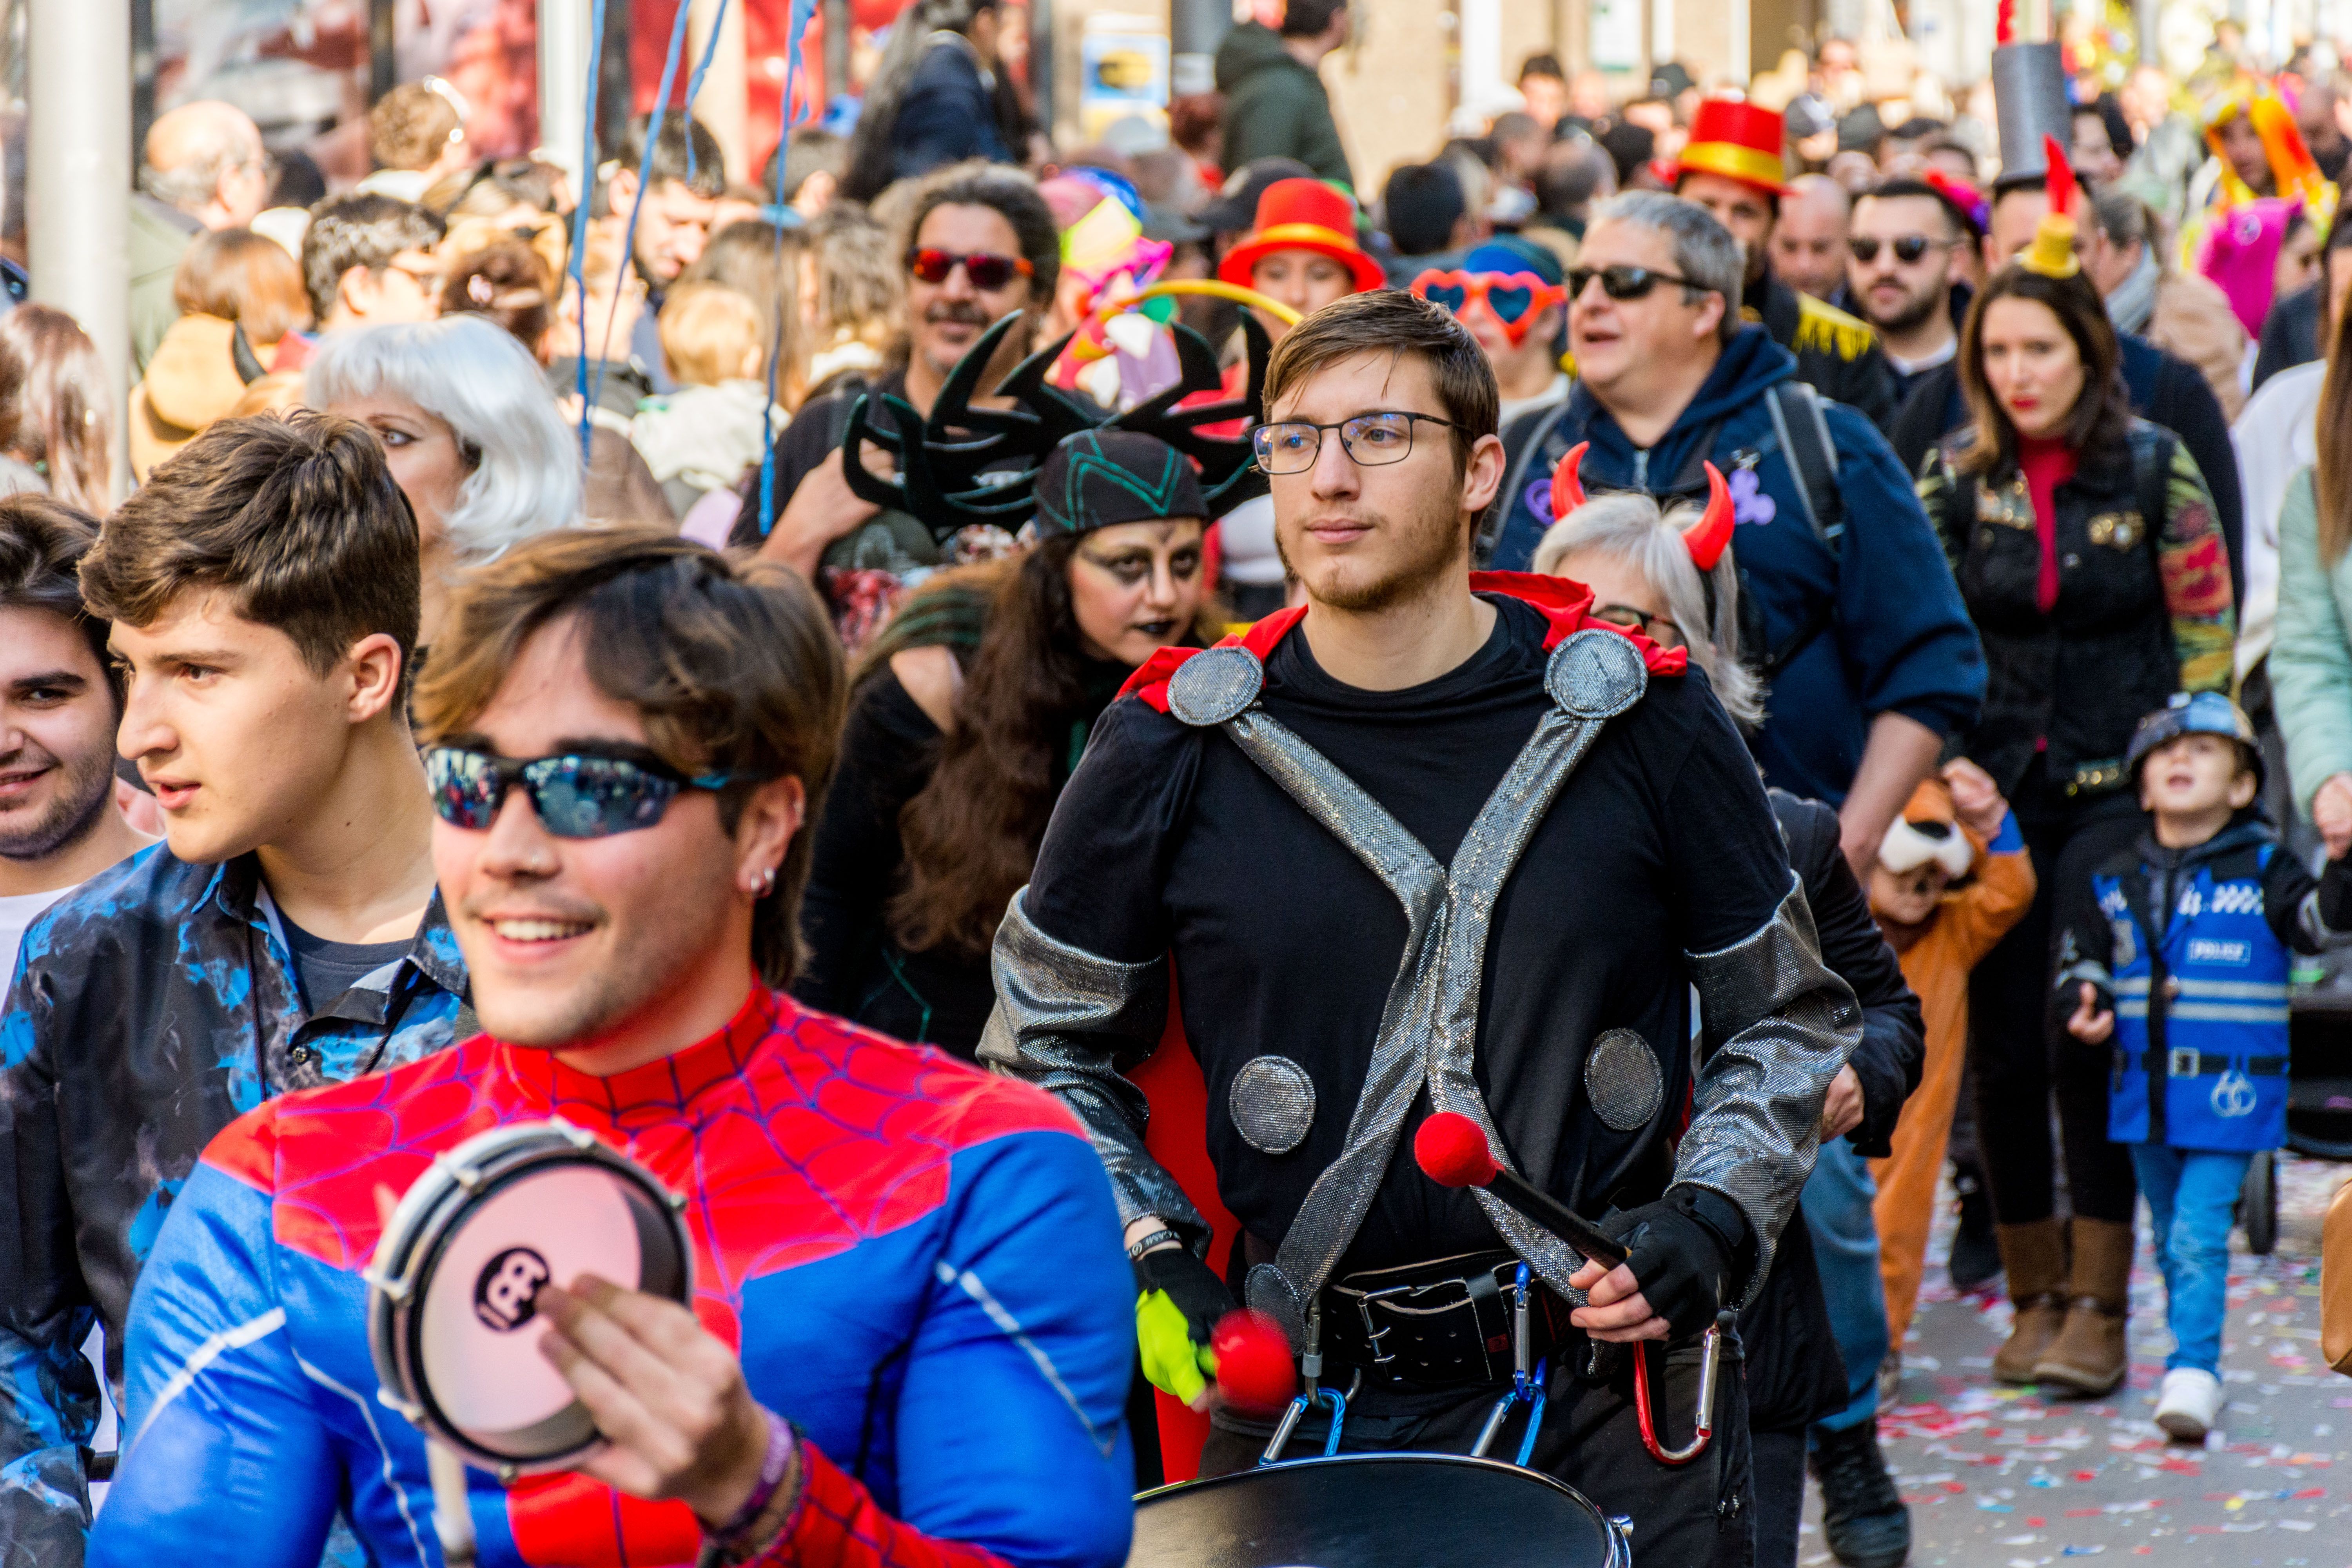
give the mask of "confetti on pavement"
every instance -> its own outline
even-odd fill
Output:
[[[2352,1426],[2344,1449],[2335,1447],[2340,1410],[2352,1409],[2352,1382],[2329,1372],[2319,1352],[2318,1237],[2326,1201],[2352,1168],[2281,1152],[2278,1169],[2280,1237],[2273,1257],[2254,1258],[2233,1233],[2223,1380],[2230,1399],[2221,1426],[2201,1447],[2170,1442],[2150,1419],[2170,1340],[2163,1325],[2163,1291],[2148,1245],[2144,1207],[2133,1282],[2132,1367],[2125,1387],[2101,1401],[2071,1402],[1990,1383],[1990,1358],[2010,1327],[2007,1300],[1955,1294],[1942,1268],[1952,1225],[1948,1202],[1930,1249],[1931,1265],[1907,1345],[1900,1397],[1881,1414],[1881,1438],[1899,1491],[1913,1512],[1913,1568],[2042,1568],[2065,1557],[2145,1557],[2202,1568],[2344,1568],[2352,1563]],[[1835,1568],[1819,1528],[1818,1492],[1811,1495],[1799,1558],[1809,1568]]]

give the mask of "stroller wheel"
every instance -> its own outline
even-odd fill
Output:
[[[2250,1250],[2258,1256],[2268,1256],[2274,1250],[2277,1236],[2275,1152],[2264,1150],[2253,1155],[2242,1188],[2239,1209]]]

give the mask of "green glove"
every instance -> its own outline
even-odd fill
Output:
[[[1208,1346],[1217,1325],[1236,1306],[1228,1288],[1208,1266],[1182,1247],[1168,1247],[1147,1254],[1134,1264],[1138,1285],[1137,1331],[1141,1369],[1153,1386],[1190,1404],[1205,1387],[1204,1373],[1213,1376],[1217,1360]]]
[[[1144,1375],[1154,1387],[1190,1405],[1205,1388],[1205,1376],[1214,1375],[1216,1358],[1206,1347],[1195,1345],[1190,1338],[1184,1314],[1165,1291],[1154,1290],[1138,1297],[1136,1312],[1139,1363]]]

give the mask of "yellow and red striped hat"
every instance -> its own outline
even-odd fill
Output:
[[[1711,99],[1701,101],[1693,116],[1689,139],[1675,166],[1675,180],[1689,173],[1713,174],[1754,185],[1777,196],[1786,194],[1782,113],[1740,100]]]

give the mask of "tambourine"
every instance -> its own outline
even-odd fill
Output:
[[[545,1331],[535,1309],[540,1289],[592,1272],[618,1285],[688,1304],[692,1294],[692,1247],[681,1216],[682,1202],[644,1168],[578,1128],[556,1119],[495,1128],[440,1154],[404,1195],[384,1229],[369,1269],[368,1335],[383,1402],[477,1466],[507,1477],[568,1468],[604,1440],[562,1374],[538,1351]]]

